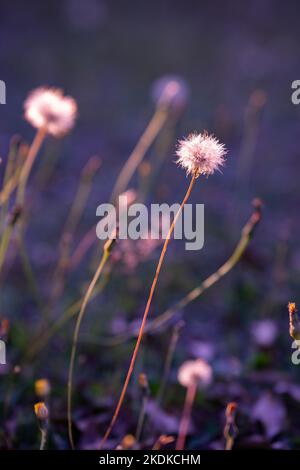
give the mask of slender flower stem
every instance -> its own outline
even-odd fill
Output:
[[[26,159],[21,171],[20,176],[18,189],[17,194],[17,204],[23,204],[25,195],[26,185],[33,165],[35,161],[37,155],[42,145],[46,135],[47,131],[45,128],[39,128],[31,145]]]
[[[11,139],[10,148],[8,155],[7,162],[5,168],[3,181],[2,188],[0,194],[0,205],[2,206],[0,212],[0,227],[2,227],[6,212],[7,212],[7,202],[10,195],[16,186],[18,181],[19,175],[18,169],[16,163],[17,158],[19,150],[19,138],[15,136]]]
[[[179,209],[174,218],[169,230],[163,246],[154,277],[145,309],[139,332],[129,367],[119,400],[116,407],[114,414],[106,432],[100,444],[100,449],[102,448],[110,434],[117,419],[126,394],[129,382],[132,374],[139,349],[142,340],[145,327],[154,292],[157,284],[158,279],[164,259],[170,239],[177,221],[181,213],[183,208],[189,197],[197,177],[197,173],[194,173],[186,193]]]
[[[40,450],[45,450],[45,448],[47,440],[47,430],[45,429],[41,429],[41,435]]]
[[[72,428],[72,395],[73,381],[74,369],[76,354],[78,340],[79,336],[80,328],[87,306],[89,302],[95,286],[103,270],[106,263],[109,258],[111,252],[112,244],[114,240],[110,239],[105,243],[103,250],[103,254],[97,269],[91,282],[83,299],[81,307],[77,318],[73,337],[69,370],[68,375],[67,398],[67,407],[68,429],[69,438],[72,449],[75,448],[74,444]]]
[[[138,166],[142,161],[147,151],[162,128],[166,121],[168,116],[168,109],[160,105],[156,110],[151,120],[140,138],[131,154],[125,163],[115,183],[111,196],[111,200],[113,203],[120,194],[125,191],[134,173]]]
[[[197,388],[197,384],[192,383],[187,389],[184,407],[181,421],[179,429],[179,433],[176,445],[176,450],[184,450],[187,432],[188,432],[190,421],[192,409],[196,394]]]

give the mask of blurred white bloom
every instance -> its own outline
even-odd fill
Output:
[[[192,134],[186,139],[179,142],[179,146],[176,153],[178,157],[177,163],[184,169],[186,170],[187,174],[195,174],[195,173],[207,175],[213,174],[217,170],[224,164],[224,158],[227,153],[224,144],[221,144],[215,137],[204,132],[201,134]]]
[[[152,95],[154,100],[157,105],[169,106],[175,111],[182,111],[185,107],[188,99],[189,91],[189,87],[184,79],[175,75],[168,75],[161,77],[155,81],[152,90]]]
[[[262,320],[255,322],[252,326],[252,330],[251,330],[253,338],[256,344],[261,347],[269,347],[273,344],[276,339],[278,334],[278,330],[277,326],[274,321],[268,319],[264,319],[266,320]]]
[[[188,388],[193,385],[197,385],[201,388],[205,388],[211,384],[213,375],[211,366],[207,362],[202,359],[198,359],[194,360],[190,360],[183,363],[178,372],[178,380],[181,385]]]
[[[72,97],[64,96],[62,90],[53,88],[39,87],[30,93],[24,103],[25,119],[34,127],[39,129],[44,128],[50,134],[56,137],[60,137],[66,134],[73,128],[77,114],[77,103]]]

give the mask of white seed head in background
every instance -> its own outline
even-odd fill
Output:
[[[212,368],[207,362],[202,359],[198,359],[194,360],[190,360],[183,363],[178,372],[178,380],[181,385],[188,388],[193,385],[196,385],[200,388],[205,388],[211,384],[213,375]]]
[[[25,119],[34,127],[39,129],[44,128],[46,132],[56,137],[61,137],[69,132],[73,128],[77,115],[77,103],[71,96],[64,96],[62,89],[40,87],[30,92],[24,103]]]

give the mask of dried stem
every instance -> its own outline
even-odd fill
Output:
[[[233,402],[231,402],[227,405],[225,413],[226,421],[224,429],[225,446],[225,450],[232,450],[234,443],[238,433],[238,429],[235,422],[235,415],[237,407],[237,403]]]
[[[164,243],[150,291],[146,306],[140,328],[136,343],[124,384],[122,389],[121,394],[111,421],[105,434],[100,444],[100,449],[102,448],[110,434],[119,414],[123,402],[125,397],[128,386],[134,367],[136,359],[143,336],[144,331],[149,311],[159,275],[164,259],[170,239],[177,221],[182,211],[182,210],[190,195],[194,184],[198,175],[195,173],[192,178],[187,191],[179,209],[174,218]]]
[[[179,429],[179,433],[176,445],[176,450],[184,450],[185,443],[186,439],[186,436],[188,432],[191,416],[192,409],[196,394],[197,388],[197,383],[192,383],[187,389],[182,417]]]
[[[45,448],[47,440],[47,429],[41,429],[40,432],[41,430],[41,435],[40,450],[45,450]]]

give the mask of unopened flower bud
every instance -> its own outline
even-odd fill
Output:
[[[34,410],[35,414],[39,421],[43,422],[48,420],[49,414],[49,413],[48,409],[44,402],[39,402],[34,405]]]

